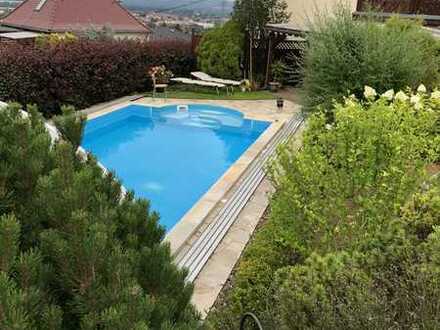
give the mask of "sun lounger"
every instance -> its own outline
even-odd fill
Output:
[[[202,72],[192,72],[191,75],[198,79],[202,81],[209,82],[218,83],[223,84],[227,86],[231,86],[233,92],[233,88],[236,87],[240,86],[242,83],[242,81],[231,80],[227,79],[216,78],[206,73]]]
[[[220,83],[221,84],[235,86],[240,86],[242,83],[242,81],[231,80],[227,79],[216,78],[211,76],[210,75],[203,72],[192,72],[191,75],[200,80],[208,82]]]
[[[226,86],[225,84],[210,82],[203,81],[190,79],[188,78],[172,78],[171,81],[177,82],[189,85],[193,85],[207,87],[211,87],[216,88],[217,94],[219,94],[219,88],[226,88]]]

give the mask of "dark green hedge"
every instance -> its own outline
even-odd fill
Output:
[[[47,115],[59,112],[61,105],[68,104],[81,108],[144,90],[149,87],[150,83],[146,72],[150,66],[164,64],[177,75],[188,75],[196,66],[196,59],[189,43],[169,42],[142,43],[134,41],[101,41],[79,40],[72,43],[63,43],[53,46],[40,47],[13,45],[4,46],[0,48],[0,99],[4,101],[14,101],[24,104],[34,103],[38,105],[41,111]]]

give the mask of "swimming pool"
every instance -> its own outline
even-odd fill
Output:
[[[209,105],[200,105],[153,107],[130,105],[123,108],[87,121],[82,147],[94,154],[105,167],[114,171],[125,187],[134,191],[136,196],[149,199],[153,210],[158,211],[161,217],[161,223],[169,231],[192,207],[228,169],[259,137],[270,126],[269,122],[245,119],[242,113],[228,108]]]

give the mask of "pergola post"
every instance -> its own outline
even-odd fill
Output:
[[[268,86],[271,74],[271,69],[273,53],[273,34],[271,33],[270,32],[268,40],[267,53],[266,73],[265,82],[265,87],[267,87]]]

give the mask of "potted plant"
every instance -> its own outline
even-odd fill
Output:
[[[148,72],[149,75],[155,83],[156,84],[168,84],[173,76],[173,72],[169,70],[163,65],[160,66],[155,66],[150,68]]]
[[[270,90],[275,92],[280,88],[281,88],[285,78],[286,70],[287,69],[285,64],[281,61],[276,61],[272,66],[272,73],[273,81],[269,83],[270,89]]]

